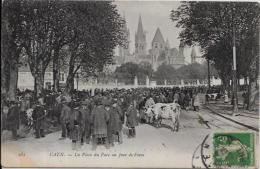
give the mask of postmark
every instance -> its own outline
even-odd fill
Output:
[[[256,146],[255,135],[254,133],[246,132],[220,132],[218,133],[214,133],[213,136],[213,165],[217,167],[253,167],[256,165],[256,157],[255,148]]]

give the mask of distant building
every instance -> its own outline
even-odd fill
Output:
[[[18,72],[18,80],[17,87],[22,90],[29,89],[33,90],[34,88],[34,78],[31,73],[30,69],[28,65],[23,66],[19,67]],[[51,67],[49,66],[48,66],[45,73],[44,80],[44,88],[47,89],[52,89],[53,81],[53,72]],[[61,86],[64,85],[65,85],[67,77],[67,73],[66,73],[62,71],[60,73],[60,81],[59,81]]]
[[[152,41],[151,46],[152,48],[147,51],[146,33],[145,32],[143,28],[141,15],[139,18],[137,30],[135,34],[135,50],[134,54],[130,54],[129,50],[130,36],[130,32],[125,23],[124,28],[124,33],[127,38],[127,43],[126,47],[119,46],[119,56],[115,57],[115,62],[119,65],[127,62],[131,62],[140,64],[146,62],[151,64],[153,69],[156,70],[160,65],[165,64],[173,66],[174,68],[178,68],[184,65],[185,63],[185,59],[183,53],[184,48],[184,44],[181,42],[178,50],[175,48],[170,48],[170,45],[168,39],[165,41],[161,32],[159,28],[157,28],[155,35]]]
[[[134,56],[130,54],[130,47],[129,49],[130,41],[130,32],[128,28],[127,27],[126,23],[124,23],[123,27],[124,35],[125,39],[126,37],[126,42],[124,46],[119,46],[119,56],[115,56],[114,61],[115,61],[115,65],[113,66],[109,66],[113,69],[115,69],[114,67],[120,66],[121,64],[129,62],[134,62]],[[125,17],[124,18],[125,20]]]
[[[147,54],[147,50],[146,35],[143,29],[141,16],[140,14],[139,19],[137,31],[135,34],[135,53],[136,57],[140,57],[145,55]]]

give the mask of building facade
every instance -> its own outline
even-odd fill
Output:
[[[17,86],[20,90],[31,89],[29,90],[34,90],[34,77],[33,77],[29,67],[28,65],[24,66],[19,67],[18,72],[18,79]],[[53,72],[51,68],[52,67],[47,67],[44,77],[44,88],[47,89],[52,89],[53,83]],[[59,83],[60,81],[60,86],[64,86],[66,82],[67,77],[67,73],[62,71],[60,73]]]
[[[147,50],[147,45],[145,29],[143,28],[142,19],[140,15],[137,28],[137,32],[135,34],[135,52],[131,55],[129,51],[130,36],[130,32],[125,23],[124,28],[124,33],[127,38],[127,43],[126,47],[119,46],[119,56],[115,57],[115,62],[119,65],[124,63],[131,62],[139,64],[144,63],[149,63],[151,64],[153,69],[156,70],[160,65],[165,64],[173,66],[174,68],[178,68],[184,65],[185,63],[185,59],[183,54],[184,46],[184,45],[181,41],[179,48],[179,50],[175,48],[171,48],[168,39],[165,41],[162,34],[160,30],[160,28],[157,28],[153,39],[151,43],[151,49]]]

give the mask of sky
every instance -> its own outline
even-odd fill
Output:
[[[124,15],[126,20],[126,24],[130,31],[130,53],[134,53],[135,34],[138,24],[139,16],[140,14],[142,18],[143,28],[146,32],[147,52],[151,47],[151,43],[154,36],[157,28],[159,27],[165,41],[168,37],[171,49],[174,47],[178,49],[180,41],[178,38],[179,33],[181,29],[176,27],[174,22],[171,21],[170,16],[171,10],[177,9],[181,2],[175,1],[160,1],[162,2],[156,1],[115,1],[114,4],[117,5],[118,12],[123,16]],[[186,47],[184,51],[185,60],[188,64],[190,61],[191,48]],[[197,55],[200,55],[198,48],[195,48]],[[116,54],[118,54],[118,49],[116,49]]]

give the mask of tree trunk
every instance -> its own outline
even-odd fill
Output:
[[[6,99],[7,87],[7,81],[6,68],[7,64],[5,62],[4,56],[1,60],[1,100],[5,100]]]
[[[244,85],[248,85],[247,77],[244,77]]]
[[[224,90],[225,90],[229,91],[227,92],[230,93],[230,84],[229,83],[230,79],[226,76],[221,76],[221,79],[223,84]],[[230,94],[229,93],[229,95],[230,95]]]
[[[255,108],[255,104],[256,96],[260,95],[259,94],[259,90],[257,86],[257,82],[258,74],[259,73],[257,69],[259,68],[259,50],[258,52],[254,58],[254,59],[250,66],[249,80],[248,95],[248,103],[247,108],[250,112],[251,111]]]
[[[74,90],[74,77],[73,73],[69,73],[68,78],[67,76],[66,87],[66,92],[69,93],[73,90]]]
[[[54,50],[53,66],[53,89],[55,92],[59,91],[59,77],[60,79],[59,74],[59,65],[60,67],[59,62],[59,50],[57,49]]]
[[[37,71],[39,72],[35,73],[34,78],[34,85],[35,83],[34,88],[36,98],[43,92],[44,86],[44,71],[40,70],[42,71]]]
[[[250,111],[254,110],[256,97],[259,95],[259,91],[258,89],[256,80],[252,79],[249,80],[248,95],[248,102],[247,109]]]
[[[69,71],[68,76],[66,82],[66,87],[65,91],[66,93],[70,93],[74,88],[74,74],[75,76],[74,72],[75,64],[75,59],[73,53],[70,59],[69,66]]]
[[[12,67],[11,65],[9,69],[10,73],[10,79],[8,93],[8,99],[12,101],[15,101],[16,99],[16,93],[18,78],[18,65],[12,65]]]

